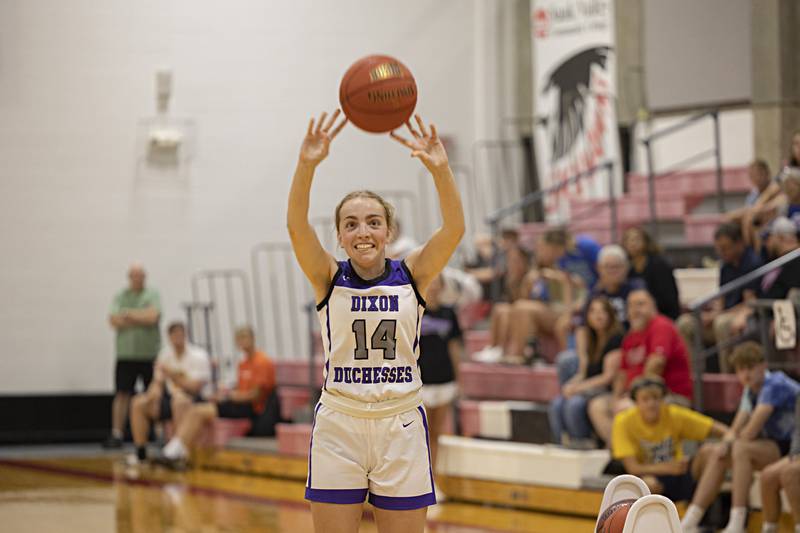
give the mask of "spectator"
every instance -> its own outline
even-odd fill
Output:
[[[601,296],[607,299],[615,311],[617,321],[622,324],[623,332],[628,329],[628,320],[626,308],[628,296],[632,291],[644,288],[644,283],[638,279],[628,279],[628,273],[629,265],[625,251],[619,245],[606,245],[601,249],[598,259],[598,280],[590,293],[590,300],[597,296]],[[587,314],[585,305],[583,311],[577,321],[578,325],[575,336],[575,351],[567,350],[558,355],[556,361],[559,373],[564,381],[573,375],[577,369],[579,360],[588,357],[587,346],[590,333],[584,323],[584,318]],[[600,435],[607,443],[610,430],[610,424],[611,410],[606,417],[602,417],[603,422],[600,422]],[[598,416],[603,403],[611,405],[609,398],[601,397],[589,411]],[[593,418],[594,423],[599,421]]]
[[[758,293],[760,298],[775,299],[782,299],[787,297],[788,292],[791,288],[800,287],[800,261],[793,261],[763,276]],[[776,259],[797,249],[800,244],[798,240],[798,226],[786,217],[778,217],[770,226],[769,234],[766,240],[765,247],[770,259]]]
[[[761,279],[758,291],[758,297],[764,299],[787,299],[790,289],[800,287],[800,260],[794,260],[764,275]],[[765,245],[766,251],[770,259],[778,258],[797,249],[799,245],[798,240],[798,228],[792,221],[785,217],[778,217],[771,222]],[[741,309],[731,324],[731,330],[735,335],[746,331],[748,318],[753,315],[753,309],[747,305]]]
[[[662,494],[674,501],[688,500],[692,494],[694,482],[702,471],[708,452],[698,454],[693,462],[683,455],[683,440],[704,441],[710,436],[717,437],[722,436],[728,430],[727,426],[685,407],[667,404],[664,400],[668,392],[663,380],[656,377],[639,377],[632,383],[631,394],[634,406],[621,413],[614,419],[612,434],[612,454],[614,459],[621,461],[627,473],[641,477],[653,493]]]
[[[488,362],[499,361],[507,351],[510,335],[512,303],[519,298],[525,297],[523,291],[524,287],[523,282],[529,266],[529,254],[521,248],[513,247],[506,252],[507,262],[505,274],[502,279],[502,290],[500,294],[500,301],[494,304],[490,317],[490,344],[479,353],[475,358]]]
[[[475,277],[481,285],[484,301],[490,301],[492,296],[491,292],[492,286],[492,282],[495,276],[494,263],[495,248],[490,235],[483,233],[475,234],[474,241],[474,247],[475,251],[473,257],[466,262],[464,266],[464,270]]]
[[[457,378],[457,369],[463,353],[463,345],[461,329],[454,309],[441,303],[440,297],[443,286],[443,279],[439,276],[429,285],[426,296],[426,310],[422,320],[419,348],[420,354],[418,363],[420,367],[423,385],[422,394],[428,417],[431,463],[435,468],[438,449],[438,437],[442,433],[448,413],[452,411],[452,403],[458,395]],[[437,490],[437,497],[441,491]]]
[[[174,436],[164,448],[158,462],[175,469],[182,469],[185,465],[189,451],[203,427],[217,418],[251,419],[255,424],[255,419],[264,412],[268,400],[272,395],[275,385],[275,367],[273,361],[255,347],[254,331],[248,325],[236,330],[236,343],[244,355],[238,366],[237,387],[233,390],[220,390],[206,402],[194,404],[189,410],[181,423],[177,428]]]
[[[566,347],[566,336],[559,324],[568,320],[571,316],[575,290],[568,273],[539,262],[536,268],[530,270],[526,275],[521,292],[523,296],[514,302],[511,309],[508,352],[510,356],[530,358],[535,354],[527,353],[530,340],[545,336],[556,336],[562,350]]]
[[[492,302],[504,301],[504,294],[503,279],[508,268],[508,254],[520,250],[518,232],[512,228],[507,228],[502,230],[499,243],[495,245],[490,236],[483,234],[476,235],[475,240],[476,256],[465,265],[465,271],[476,278],[482,285],[484,299]]]
[[[781,489],[785,492],[795,525],[794,533],[800,533],[800,394],[798,396],[795,406],[795,426],[788,456],[770,465],[763,470],[760,479],[763,518],[762,533],[778,533],[777,523],[780,517],[781,503],[780,493]]]
[[[800,224],[800,167],[787,167],[781,175],[781,188],[786,198],[786,205],[781,211],[782,214],[797,224]]]
[[[607,297],[617,313],[618,318],[627,329],[627,300],[630,293],[634,290],[645,288],[645,283],[639,279],[630,279],[628,275],[630,266],[625,250],[620,246],[612,244],[603,247],[599,253],[597,265],[599,276],[596,284],[592,288],[590,296],[601,295]]]
[[[138,378],[142,379],[145,389],[149,387],[153,374],[153,362],[160,348],[159,320],[161,311],[159,294],[156,290],[145,287],[146,274],[143,265],[134,262],[128,270],[129,286],[116,295],[111,306],[109,320],[111,325],[116,331],[116,354],[115,387],[116,391],[112,406],[112,433],[103,444],[105,448],[121,448],[123,433],[131,398]]]
[[[588,236],[580,235],[574,238],[565,228],[549,229],[543,236],[537,247],[537,262],[548,265],[554,265],[570,274],[574,278],[578,278],[582,287],[592,287],[597,279],[596,263],[600,249],[600,245]]]
[[[642,375],[662,378],[668,390],[667,401],[689,406],[692,396],[692,384],[687,351],[682,338],[673,324],[668,318],[658,313],[653,298],[646,289],[638,289],[631,292],[628,297],[628,313],[631,329],[623,339],[621,369],[614,383],[614,398],[622,398],[625,391],[629,390],[634,379]]]
[[[585,320],[588,339],[586,352],[580,358],[578,371],[570,380],[562,384],[561,395],[552,400],[549,407],[549,415],[551,430],[557,443],[562,443],[562,437],[565,432],[570,440],[570,444],[581,444],[592,437],[592,425],[605,442],[609,441],[611,431],[610,420],[607,424],[605,418],[601,418],[596,422],[592,415],[592,406],[596,399],[609,395],[611,385],[620,365],[620,348],[623,336],[623,331],[615,310],[604,296],[595,296],[588,302]]]
[[[129,460],[133,464],[146,460],[146,447],[151,421],[173,420],[177,426],[192,402],[200,399],[201,393],[211,378],[211,366],[208,354],[201,348],[186,342],[185,326],[179,322],[173,322],[168,328],[169,344],[163,347],[156,360],[154,378],[146,391],[133,397],[131,412],[131,427],[137,454]]]
[[[781,192],[779,180],[771,176],[769,165],[763,159],[757,159],[748,166],[748,174],[753,187],[746,197],[744,206],[728,213],[724,221],[740,225],[745,238],[749,243],[748,237],[752,227],[760,225],[768,218],[774,215],[775,200]]]
[[[682,523],[684,532],[697,532],[697,526],[706,510],[716,497],[724,480],[726,470],[732,467],[732,504],[729,521],[724,533],[743,533],[747,512],[747,503],[754,472],[778,460],[787,453],[791,436],[794,429],[794,406],[800,390],[800,385],[781,372],[768,372],[762,349],[756,342],[747,342],[738,346],[731,355],[731,363],[735,369],[737,377],[744,388],[740,405],[731,427],[726,433],[722,441],[715,446],[703,471],[696,491]]]
[[[673,320],[677,319],[680,313],[680,304],[678,290],[674,275],[672,266],[662,254],[659,248],[645,230],[639,227],[632,227],[624,232],[622,242],[629,259],[631,267],[629,273],[629,278],[641,278],[655,299],[659,312]]]
[[[733,339],[734,333],[732,326],[738,314],[747,308],[746,302],[755,299],[758,286],[757,281],[741,289],[726,294],[723,299],[714,301],[701,311],[701,327],[699,332],[692,314],[684,314],[677,320],[677,326],[687,346],[692,353],[693,359],[698,355],[694,353],[696,336],[700,334],[703,346],[717,345],[723,347]],[[732,223],[723,223],[715,231],[714,242],[717,253],[722,263],[720,270],[719,285],[722,286],[762,266],[761,258],[744,242],[740,226]],[[731,371],[728,362],[729,349],[721,347],[718,351],[718,369],[725,374]],[[696,371],[703,371],[706,367],[700,367]]]
[[[795,167],[800,167],[800,130],[793,132],[792,143],[790,149],[790,154],[786,162],[786,166]]]

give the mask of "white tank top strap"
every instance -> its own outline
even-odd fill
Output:
[[[370,403],[349,398],[323,390],[320,401],[322,404],[331,409],[348,415],[360,418],[383,418],[393,416],[416,408],[423,405],[421,392],[418,390],[404,397],[380,401]]]

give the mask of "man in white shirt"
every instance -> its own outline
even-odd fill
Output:
[[[154,364],[154,378],[146,391],[133,398],[131,410],[131,426],[136,452],[135,462],[147,459],[146,447],[150,426],[153,421],[173,420],[177,423],[194,400],[200,399],[204,388],[211,381],[211,366],[208,354],[201,348],[186,342],[185,326],[179,322],[172,322],[168,328],[169,343],[162,348]]]

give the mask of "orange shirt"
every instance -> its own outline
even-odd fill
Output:
[[[246,357],[238,364],[238,375],[237,390],[241,392],[247,392],[258,386],[259,390],[259,395],[253,402],[253,408],[254,412],[260,414],[264,410],[267,398],[271,393],[275,385],[275,367],[274,362],[270,359],[261,351],[257,351],[250,357]]]

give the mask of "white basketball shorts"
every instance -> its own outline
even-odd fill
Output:
[[[428,426],[424,408],[420,407],[384,418],[364,418],[351,416],[318,404],[315,411],[311,441],[305,499],[315,502],[346,504],[363,503],[367,498],[374,507],[391,510],[409,510],[436,504],[430,458]]]

